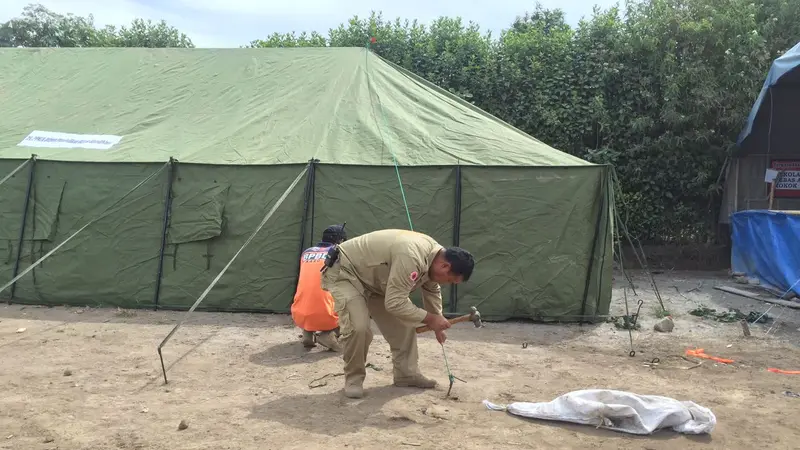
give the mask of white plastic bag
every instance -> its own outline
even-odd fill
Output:
[[[601,428],[641,435],[646,435],[663,428],[670,428],[679,433],[692,434],[711,433],[716,423],[716,418],[711,410],[688,401],[682,402],[671,398],[651,395],[640,395],[623,391],[600,389],[574,391],[563,395],[549,402],[515,402],[505,406],[494,404],[484,399],[483,404],[489,409],[503,411],[519,416],[538,419],[562,421],[596,426]]]

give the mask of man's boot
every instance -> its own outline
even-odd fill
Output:
[[[311,348],[315,347],[315,337],[313,332],[303,330],[302,337],[302,343],[305,348]]]
[[[406,377],[396,377],[394,380],[394,385],[398,387],[415,387],[425,389],[431,389],[437,387],[437,381],[435,380],[424,377],[422,374],[415,374],[417,375]]]
[[[355,399],[362,398],[364,394],[363,391],[363,383],[361,380],[355,381],[349,381],[345,380],[344,394],[346,397]]]
[[[335,335],[333,331],[329,331],[325,332],[321,332],[317,337],[317,343],[328,349],[332,351],[341,352],[342,348]]]

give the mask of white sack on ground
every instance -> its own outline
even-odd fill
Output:
[[[633,434],[646,435],[663,428],[670,428],[679,433],[692,434],[711,433],[716,423],[716,418],[711,410],[689,401],[679,401],[671,398],[651,395],[640,395],[623,391],[600,389],[574,391],[563,395],[549,402],[515,402],[505,406],[494,404],[484,399],[483,404],[489,409],[501,411],[505,410],[512,414],[529,418],[570,422],[594,426]]]

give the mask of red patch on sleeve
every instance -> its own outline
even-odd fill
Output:
[[[416,282],[419,276],[418,272],[415,271],[410,274],[409,278],[411,281],[412,282]]]

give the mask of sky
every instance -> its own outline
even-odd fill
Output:
[[[326,36],[328,31],[354,16],[368,17],[372,10],[381,11],[386,19],[403,18],[427,24],[440,16],[460,16],[465,22],[474,21],[485,30],[491,30],[495,36],[508,27],[515,17],[535,8],[536,0],[269,0],[5,0],[0,0],[0,23],[19,15],[27,4],[36,2],[58,13],[71,13],[83,16],[93,14],[96,25],[127,25],[135,18],[151,19],[155,21],[164,20],[189,36],[197,47],[238,47],[256,39],[265,38],[272,33],[316,31]],[[546,8],[561,8],[565,13],[568,22],[574,25],[583,17],[590,17],[594,4],[606,8],[615,4],[618,0],[538,0]]]

